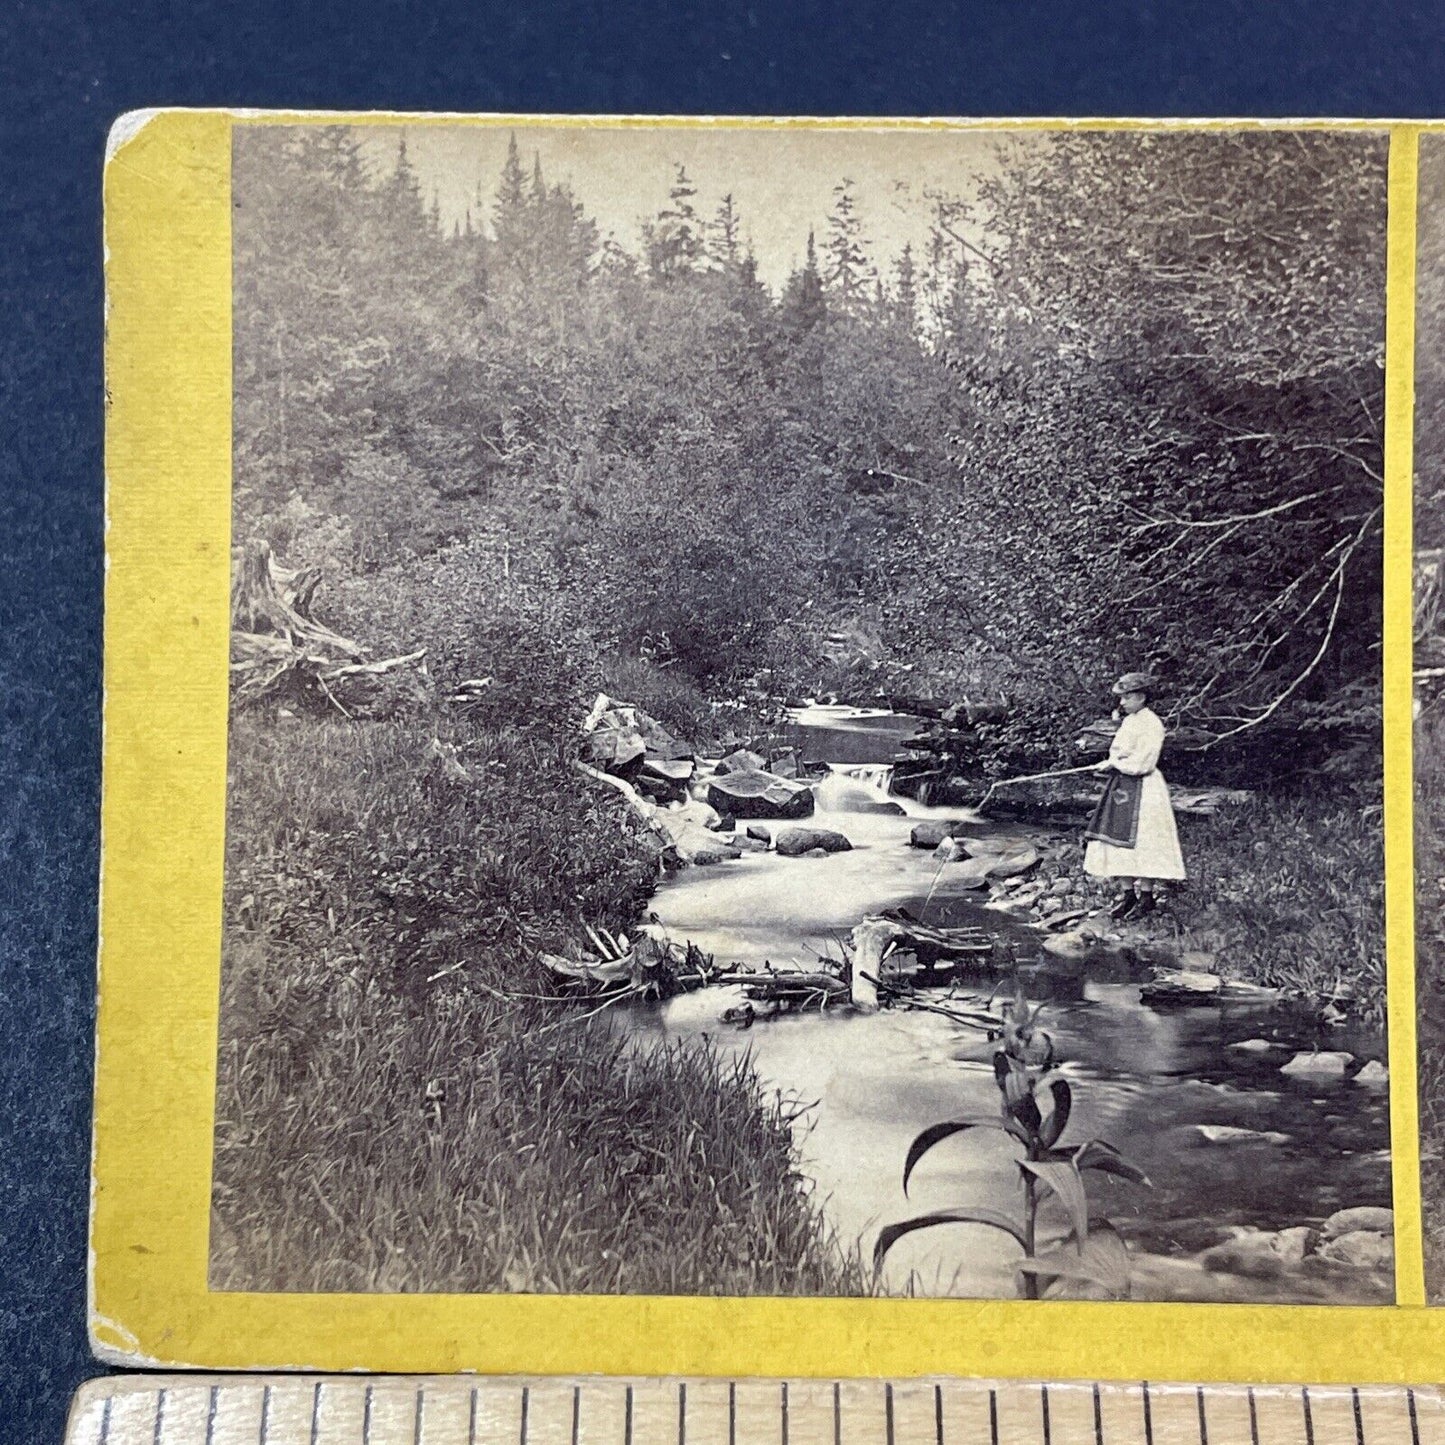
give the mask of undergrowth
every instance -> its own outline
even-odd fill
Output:
[[[1190,882],[1172,897],[1170,910],[1180,925],[1183,948],[1215,954],[1222,971],[1253,982],[1282,987],[1316,1000],[1349,994],[1355,1013],[1376,1023],[1383,1018],[1385,997],[1382,828],[1377,790],[1277,796],[1259,795],[1244,803],[1226,804],[1207,821],[1181,820],[1181,840]]]
[[[430,739],[411,723],[294,722],[287,725],[241,716],[233,722],[211,1273],[213,1288],[325,1291],[525,1291],[839,1295],[866,1289],[863,1268],[836,1248],[797,1168],[790,1120],[744,1061],[725,1061],[704,1047],[632,1045],[619,1033],[536,999],[535,948],[563,945],[578,918],[620,926],[633,920],[655,877],[655,862],[616,801],[582,787],[563,750],[532,729]]]

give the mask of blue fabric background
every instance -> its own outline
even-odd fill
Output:
[[[107,126],[123,110],[156,105],[619,112],[1428,116],[1445,113],[1445,10],[1437,3],[1342,3],[1302,0],[1160,4],[1139,0],[974,3],[621,0],[595,4],[361,3],[41,3],[12,0],[0,22],[0,750],[0,1440],[58,1442],[69,1392],[89,1373],[84,1316],[99,739],[102,430],[100,169]]]

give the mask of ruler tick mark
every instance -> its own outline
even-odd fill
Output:
[[[886,1445],[895,1445],[895,1421],[893,1383],[889,1382],[885,1384],[885,1407]],[[783,1445],[787,1445],[786,1432],[784,1436]]]
[[[678,1445],[686,1445],[686,1382],[679,1382],[678,1409]]]
[[[934,1405],[936,1445],[945,1445],[943,1403],[941,1385],[934,1384]]]
[[[157,1393],[156,1410],[153,1432],[153,1445],[160,1445],[164,1423],[167,1394],[166,1388],[160,1388]]]
[[[734,1382],[729,1382],[728,1391],[728,1437],[729,1445],[736,1445],[736,1387]]]
[[[1043,1445],[1051,1445],[1051,1426],[1049,1397],[1047,1384],[1042,1384],[1040,1398]]]
[[[108,1396],[103,1400],[98,1439],[98,1445],[107,1445],[109,1436],[112,1404],[112,1397]]]
[[[319,1380],[314,1387],[312,1405],[310,1432],[310,1445],[317,1445],[319,1430],[319,1420],[323,1385]],[[212,1395],[211,1416],[208,1422],[206,1445],[212,1445],[212,1427],[214,1422],[216,1390],[213,1386]]]
[[[989,1388],[989,1416],[991,1445],[999,1445],[998,1421],[997,1412],[997,1399],[995,1389]]]
[[[1407,1390],[1407,1401],[1412,1445],[1420,1445],[1420,1441],[1416,1408],[1415,1394],[1413,1388]]]
[[[634,1394],[633,1387],[629,1383],[625,1390],[625,1416],[624,1445],[633,1445],[633,1416]]]
[[[1205,1397],[1202,1387],[1196,1387],[1196,1394],[1200,1445],[1209,1445]]]
[[[789,1398],[787,1381],[782,1381],[781,1386],[781,1445],[788,1445],[789,1439]]]
[[[519,1433],[519,1445],[527,1445],[529,1406],[529,1388],[526,1384],[522,1388]]]
[[[1094,1431],[1096,1445],[1104,1445],[1104,1435],[1102,1421],[1101,1398],[1099,1385],[1096,1381],[1093,1386],[1092,1395],[1093,1403]]]
[[[1357,1445],[1365,1445],[1365,1439],[1363,1426],[1361,1400],[1358,1388],[1352,1388],[1351,1393],[1353,1410],[1355,1433]]]
[[[1144,1428],[1146,1445],[1153,1445],[1152,1410],[1148,1380],[1141,1381],[1142,1389],[1142,1404]]]
[[[1259,1445],[1259,1435],[1255,1395],[1253,1387],[1248,1387],[1247,1396],[1249,1412],[1250,1432],[1252,1445]]]
[[[474,1386],[470,1392],[469,1412],[468,1445],[475,1445],[479,1397],[479,1387]]]
[[[262,1409],[259,1430],[259,1445],[267,1445],[270,1431],[270,1420],[272,1404],[272,1387],[268,1383],[263,1389]]]
[[[416,1391],[414,1418],[413,1445],[421,1445],[424,1413],[424,1393],[422,1389]]]
[[[370,1445],[374,1391],[374,1386],[369,1384],[365,1387],[364,1400],[362,1438],[362,1445]]]
[[[842,1432],[841,1427],[841,1386],[836,1380],[833,1384],[833,1437],[834,1445],[841,1445]]]
[[[580,1429],[580,1386],[573,1386],[571,1430],[571,1445],[579,1445]]]
[[[1302,1387],[1301,1394],[1306,1436],[1306,1445],[1315,1445],[1314,1431],[1308,1387]]]

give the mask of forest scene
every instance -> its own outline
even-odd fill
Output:
[[[936,132],[578,126],[566,128],[237,125],[233,150],[233,614],[224,941],[211,1246],[213,1289],[965,1296],[1367,1303],[1394,1300],[1384,989],[1381,675],[1386,138],[1321,130]],[[1144,844],[1090,842],[1116,782],[1153,780],[1184,875],[1115,862]],[[1121,745],[1140,707],[1165,741],[1132,772]]]

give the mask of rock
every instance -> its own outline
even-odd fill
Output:
[[[1055,879],[1047,888],[1047,893],[1052,897],[1064,898],[1074,891],[1074,885],[1072,880],[1064,875]]]
[[[691,750],[676,739],[643,709],[616,702],[604,694],[599,694],[582,728],[586,738],[587,760],[595,766],[614,774],[622,771],[644,758],[650,761],[679,761],[692,759]]]
[[[749,839],[761,842],[765,845],[770,844],[772,836],[771,830],[755,823],[751,823],[746,826],[745,833]]]
[[[906,816],[906,809],[899,803],[885,799],[869,799],[860,801],[849,806],[848,811],[860,814],[874,816]]]
[[[1297,1076],[1327,1077],[1342,1078],[1354,1060],[1350,1053],[1342,1051],[1300,1051],[1281,1068],[1282,1073]]]
[[[1215,1001],[1223,986],[1223,981],[1218,974],[1172,969],[1157,969],[1155,978],[1141,987],[1141,1003],[1178,1003]]]
[[[1223,1125],[1199,1124],[1190,1127],[1199,1140],[1210,1145],[1223,1145],[1253,1143],[1282,1144],[1288,1142],[1290,1135],[1276,1131],[1258,1131],[1242,1127]]]
[[[934,850],[934,857],[940,864],[957,861],[966,855],[963,849],[957,841],[951,837],[945,837]]]
[[[765,759],[761,755],[744,748],[740,748],[721,759],[716,765],[715,772],[719,775],[726,775],[743,772],[760,772],[766,769]]]
[[[1069,908],[1066,904],[1061,911],[1050,914],[1046,925],[1049,930],[1061,930],[1072,924],[1082,924],[1085,919],[1086,910],[1079,908]],[[1081,926],[1078,930],[1083,937],[1098,937]]]
[[[1387,1084],[1389,1079],[1389,1073],[1387,1068],[1380,1060],[1370,1060],[1354,1075],[1353,1082],[1369,1086],[1383,1086]]]
[[[1092,955],[1095,950],[1095,941],[1077,930],[1068,930],[1045,937],[1041,946],[1045,952],[1059,958],[1072,959],[1084,959]]]
[[[1354,1230],[1324,1243],[1318,1252],[1322,1259],[1358,1268],[1389,1269],[1393,1267],[1393,1237],[1380,1231]]]
[[[1234,1239],[1208,1249],[1200,1261],[1206,1270],[1219,1273],[1229,1273],[1256,1279],[1277,1279],[1302,1262],[1308,1251],[1312,1231],[1305,1226],[1277,1232],[1247,1230]]]
[[[1235,1052],[1256,1055],[1271,1052],[1277,1047],[1265,1039],[1259,1037],[1232,1043],[1228,1046],[1230,1050]]]
[[[744,833],[745,834],[736,834],[729,840],[731,845],[745,852],[767,852],[768,844]]]
[[[998,836],[969,837],[962,841],[962,847],[970,856],[979,857],[987,855],[998,856],[1004,853],[1014,844],[1013,840]]]
[[[795,780],[803,775],[802,761],[796,749],[786,748],[779,751],[766,765],[767,770],[778,776]]]
[[[1358,1231],[1393,1235],[1393,1211],[1388,1208],[1373,1206],[1357,1206],[1340,1210],[1326,1218],[1321,1228],[1321,1236],[1328,1241]]]
[[[784,857],[813,856],[825,856],[830,853],[850,850],[852,846],[849,840],[842,834],[832,830],[813,828],[785,828],[776,835],[775,846],[777,853]]]
[[[933,850],[945,837],[966,838],[972,841],[985,839],[996,830],[998,825],[974,820],[957,819],[953,820],[928,820],[914,825],[910,838],[910,846]],[[989,851],[997,852],[1001,850],[996,848]]]
[[[1064,910],[1065,906],[1063,899],[1047,890],[1044,895],[1039,901],[1038,907],[1041,914],[1046,917]]]
[[[1014,845],[990,860],[989,876],[1002,879],[1023,874],[1037,865],[1039,861],[1039,855],[1036,849],[1027,845]]]
[[[666,817],[662,821],[668,825],[673,819],[680,823],[689,823],[713,831],[720,831],[724,825],[720,813],[707,803],[694,799],[680,806],[669,809]]]
[[[713,808],[737,818],[791,819],[810,816],[814,809],[814,798],[811,788],[804,784],[781,778],[762,771],[736,771],[710,779],[707,791],[707,801]]]

